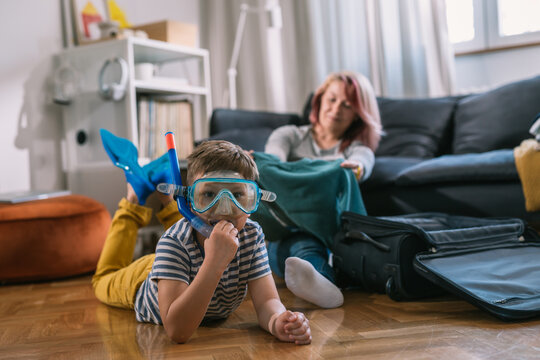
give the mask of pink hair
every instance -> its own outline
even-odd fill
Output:
[[[346,96],[357,116],[357,118],[345,132],[343,135],[340,151],[344,151],[354,140],[358,140],[368,147],[374,152],[378,146],[382,130],[379,110],[375,94],[372,86],[369,80],[364,76],[358,73],[348,72],[331,73],[318,88],[313,96],[309,118],[312,125],[318,124],[321,99],[330,84],[335,81],[340,81],[344,83],[346,87]]]

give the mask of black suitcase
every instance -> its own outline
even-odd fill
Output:
[[[448,291],[502,319],[509,320],[526,318],[540,315],[540,236],[521,219],[509,218],[477,218],[434,213],[425,213],[385,217],[371,217],[345,211],[341,217],[341,227],[334,240],[333,258],[336,275],[340,285],[358,286],[366,290],[385,293],[394,300],[407,300],[433,296]]]

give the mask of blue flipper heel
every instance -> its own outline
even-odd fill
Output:
[[[155,187],[150,180],[148,175],[144,169],[138,164],[138,152],[135,146],[128,140],[117,136],[105,129],[100,129],[100,133],[104,149],[114,165],[124,170],[127,182],[132,186],[138,198],[140,205],[144,205],[148,196],[155,190]]]
[[[165,154],[149,163],[147,165],[143,166],[143,170],[147,173],[150,181],[154,186],[156,188],[159,183],[172,183],[172,178],[170,164],[167,152]]]

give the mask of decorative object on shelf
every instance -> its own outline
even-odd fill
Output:
[[[163,41],[180,45],[192,47],[197,47],[197,26],[193,24],[183,23],[167,20],[157,22],[134,26],[131,29],[135,31],[144,31],[150,39]]]
[[[237,101],[236,80],[238,59],[244,31],[245,27],[246,17],[248,13],[259,13],[268,12],[270,21],[268,25],[272,28],[282,29],[282,20],[281,7],[276,3],[269,7],[261,8],[254,8],[243,2],[240,7],[240,12],[233,48],[233,50],[229,67],[227,71],[228,79],[228,90],[229,106],[232,110],[237,108]]]
[[[112,21],[117,22],[120,29],[129,28],[133,25],[129,22],[125,13],[118,5],[114,0],[108,0],[107,3],[107,7],[110,21]]]
[[[114,0],[72,0],[72,13],[77,42],[80,45],[91,43],[98,41],[121,38],[128,36],[137,36],[132,30],[128,29],[131,25],[127,19],[125,13],[117,4]]]
[[[72,4],[72,0],[61,0],[61,8],[60,6],[61,14],[62,36],[63,44],[63,48],[68,49],[72,47],[77,44],[76,35],[76,30],[74,13]]]
[[[155,69],[156,71],[155,65],[152,63],[148,63],[144,62],[146,63],[141,63],[135,64],[135,72],[134,70],[135,79],[140,80],[149,80],[153,78],[155,74]]]
[[[127,85],[128,75],[128,65],[125,59],[121,57],[117,57],[106,60],[101,69],[99,75],[99,92],[103,99],[109,100],[118,101],[122,100],[125,95]],[[109,65],[113,64],[116,63],[120,66],[121,72],[121,77],[119,82],[114,82],[109,84],[105,83],[104,78],[105,72]]]
[[[80,77],[78,73],[66,58],[60,56],[60,64],[54,73],[53,77],[54,85],[53,102],[60,105],[69,105],[77,94],[80,86]]]
[[[117,38],[121,32],[117,21],[103,21],[98,23],[98,27],[100,31],[100,39],[104,39]]]
[[[82,44],[100,39],[100,32],[98,24],[107,19],[107,10],[103,1],[99,0],[89,1],[91,0],[72,0],[72,9],[76,32],[77,44]]]

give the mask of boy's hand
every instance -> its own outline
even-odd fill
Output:
[[[209,238],[204,242],[205,258],[221,270],[224,271],[225,269],[234,257],[239,246],[239,242],[237,237],[238,231],[233,224],[225,220],[222,220],[216,224]]]
[[[312,339],[309,321],[302,312],[292,312],[288,310],[278,316],[270,331],[275,336],[282,341],[293,342],[298,345],[305,344],[310,344]]]

